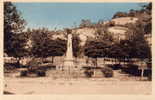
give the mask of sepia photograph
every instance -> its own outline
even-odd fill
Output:
[[[4,78],[3,95],[42,95],[46,94],[50,95],[55,94],[79,94],[122,95],[152,95],[152,19],[152,2],[90,2],[92,3],[86,2],[85,3],[79,2],[17,2],[5,1],[3,3],[4,7],[3,11],[4,17],[3,36],[4,34],[3,45],[4,45],[3,56],[4,61],[3,68]]]

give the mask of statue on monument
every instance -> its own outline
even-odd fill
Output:
[[[64,63],[64,70],[72,70],[74,67],[74,60],[73,56],[72,43],[72,30],[68,29],[66,29],[67,35],[67,49],[65,58]]]

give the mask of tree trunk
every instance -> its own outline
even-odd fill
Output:
[[[90,57],[86,58],[86,64],[90,63],[89,62],[89,58]]]
[[[41,58],[42,62],[42,64],[45,60],[45,58],[44,57]]]
[[[144,73],[144,69],[142,67],[141,72],[141,79],[143,79]]]
[[[75,63],[77,67],[78,65],[78,59],[79,58],[75,57]]]
[[[115,57],[115,64],[117,64],[117,61]]]
[[[119,62],[119,66],[122,61],[122,59],[120,58],[118,58]]]
[[[125,66],[125,57],[123,60]]]
[[[20,68],[21,67],[20,64],[21,66],[20,62],[21,58],[20,56],[17,60],[17,66],[15,67]]]
[[[98,65],[97,58],[95,58],[95,63],[96,61],[95,66],[96,68]]]
[[[52,65],[54,62],[54,56],[52,56]]]
[[[141,69],[141,79],[143,79],[144,73],[144,68],[142,60],[141,61],[141,67],[140,65]]]
[[[103,56],[103,65],[105,65],[105,58]]]

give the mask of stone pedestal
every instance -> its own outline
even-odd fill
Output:
[[[64,64],[63,68],[65,75],[65,76],[70,78],[73,77],[76,72],[75,71],[76,68],[75,67],[73,55],[73,51],[72,47],[73,49],[72,44],[72,34],[71,30],[67,29],[66,32],[67,30],[67,48],[66,55],[64,59]]]

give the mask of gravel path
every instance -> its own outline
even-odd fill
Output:
[[[6,91],[11,92],[17,94],[151,94],[151,91],[152,85],[150,81],[121,81],[117,80],[114,78],[94,78],[88,79],[84,78],[72,79],[54,79],[50,77],[34,78],[25,78],[9,77],[5,77],[5,84],[7,84],[4,89]]]

